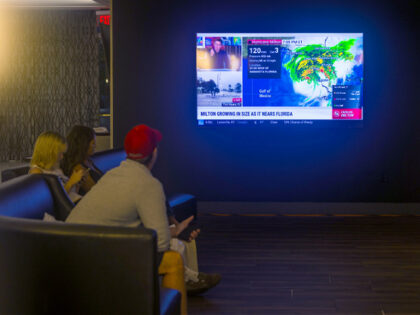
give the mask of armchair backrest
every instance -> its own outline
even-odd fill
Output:
[[[104,173],[105,173],[111,169],[116,167],[119,166],[122,161],[126,159],[126,154],[124,150],[125,149],[111,149],[113,150],[108,150],[99,152],[94,154],[91,158],[96,166]]]
[[[28,166],[19,166],[21,167],[17,167],[3,170],[1,173],[1,181],[4,182],[10,180],[14,178],[28,174],[30,167]]]
[[[122,161],[126,159],[126,154],[124,149],[112,149],[103,151],[96,153],[91,157],[96,166],[104,173],[115,167],[119,166]],[[1,181],[5,182],[14,178],[28,174],[30,167],[28,166],[22,166],[18,167],[6,169],[1,172]]]
[[[128,313],[159,314],[159,288],[157,272],[156,235],[154,231],[142,228],[137,229],[82,225],[63,223],[49,223],[36,220],[20,219],[0,216],[0,279],[0,313],[41,314],[124,314]]]
[[[8,181],[0,185],[0,215],[4,216],[13,217],[33,219],[42,219],[46,212],[53,216],[58,220],[64,221],[74,206],[65,191],[59,179],[55,175],[37,174],[21,176]]]

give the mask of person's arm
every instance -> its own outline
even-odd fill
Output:
[[[170,225],[178,225],[179,223],[176,219],[174,215],[170,215],[172,216],[168,216],[168,220]]]
[[[167,216],[170,225],[174,225],[174,227],[170,227],[170,231],[171,235],[172,238],[176,238],[189,224],[194,218],[193,216],[188,218],[180,223],[176,219],[173,210],[170,205],[168,201],[166,201]],[[197,230],[192,231],[190,235],[190,241],[198,237],[199,233],[200,233],[200,229],[195,229]]]
[[[166,213],[166,207],[165,200],[166,200],[162,186],[160,182],[156,180],[152,180],[146,189],[132,192],[136,197],[136,205],[138,214],[142,222],[144,227],[155,230],[157,234],[157,239],[158,251],[161,252],[168,250],[170,241],[170,234],[167,216]]]
[[[29,170],[28,174],[42,174],[42,172],[39,168],[33,167]]]
[[[181,222],[178,222],[178,221],[173,214],[172,216],[168,217],[169,223],[170,224],[175,226],[169,228],[171,232],[171,237],[175,238],[183,231],[188,227],[192,220],[194,220],[194,216],[190,216],[190,217]],[[189,241],[191,241],[197,238],[200,233],[200,229],[196,229],[191,232]]]
[[[83,169],[74,169],[69,179],[65,184],[64,187],[67,193],[70,193],[71,189],[81,181],[81,180],[85,174],[85,170]]]
[[[85,173],[85,175],[82,179],[80,183],[80,188],[82,188],[84,192],[88,192],[96,183],[90,175],[89,170],[84,167],[80,164],[79,164],[75,166],[74,170],[78,170],[82,169]]]

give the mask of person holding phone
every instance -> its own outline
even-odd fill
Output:
[[[119,166],[105,173],[76,206],[67,218],[66,222],[82,224],[94,224],[114,226],[137,227],[141,226],[155,230],[157,235],[157,248],[161,258],[159,269],[160,274],[167,276],[176,269],[167,266],[173,266],[170,261],[175,252],[169,250],[171,238],[176,238],[189,224],[193,218],[193,216],[171,227],[168,222],[166,200],[162,184],[151,173],[158,156],[158,144],[163,137],[160,132],[145,125],[138,125],[130,130],[125,138],[124,145],[127,157]],[[182,272],[174,276],[177,280],[168,282],[164,280],[162,285],[179,290],[182,296],[181,301],[182,313],[186,313],[186,295],[184,273],[184,266]],[[192,239],[197,235],[191,234]],[[182,273],[182,279],[179,278]]]
[[[80,194],[85,195],[99,180],[103,175],[102,171],[98,169],[90,157],[95,153],[96,147],[96,136],[94,130],[91,128],[86,126],[76,125],[70,131],[67,136],[67,140],[68,148],[61,163],[61,167],[65,175],[69,176],[73,171],[82,170],[86,171],[86,175],[81,182],[80,187]]]

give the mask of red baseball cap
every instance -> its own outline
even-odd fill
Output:
[[[138,125],[131,129],[127,134],[125,138],[124,145],[125,150],[127,154],[127,158],[134,159],[142,159],[147,157],[152,154],[157,145],[162,139],[162,134],[157,130],[149,127],[149,126],[142,124],[143,125]]]

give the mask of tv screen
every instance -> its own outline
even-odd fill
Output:
[[[363,33],[204,33],[198,33],[196,40],[196,65],[197,115],[198,125],[219,125],[224,124],[233,125],[246,124],[297,125],[310,125],[328,122],[335,125],[347,122],[355,123],[363,121]]]

